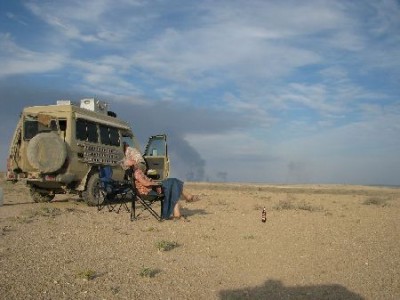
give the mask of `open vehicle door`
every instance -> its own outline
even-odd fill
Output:
[[[167,147],[166,134],[156,135],[150,137],[148,142],[143,156],[147,164],[148,169],[147,174],[150,177],[154,179],[161,180],[168,178],[170,169]]]

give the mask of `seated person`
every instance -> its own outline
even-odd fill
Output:
[[[138,150],[130,147],[126,147],[125,152],[126,156],[122,165],[133,170],[133,176],[132,176],[139,194],[144,195],[149,195],[162,192],[156,188],[162,186],[163,192],[165,197],[162,215],[163,219],[168,219],[172,216],[175,220],[181,218],[180,206],[179,201],[182,196],[187,202],[192,202],[200,200],[198,196],[194,196],[184,191],[183,187],[184,183],[180,180],[175,178],[168,178],[161,181],[155,181],[144,174],[146,169],[145,161]],[[154,191],[155,188],[158,192]]]

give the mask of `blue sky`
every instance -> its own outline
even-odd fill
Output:
[[[173,1],[107,0],[73,1],[2,1],[0,5],[0,54],[1,138],[0,159],[5,163],[10,139],[20,112],[24,106],[56,103],[57,99],[78,100],[89,96],[109,101],[112,109],[131,123],[144,145],[147,135],[163,132],[168,133],[173,175],[184,179],[284,183],[330,183],[399,185],[400,178],[400,2],[390,0],[378,1]]]

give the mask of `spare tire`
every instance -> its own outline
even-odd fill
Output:
[[[40,133],[31,139],[28,145],[27,150],[27,157],[30,164],[35,168],[43,173],[51,173],[56,171],[62,167],[64,163],[67,156],[67,150],[65,145],[62,139],[56,134],[52,132],[48,132],[46,133]]]

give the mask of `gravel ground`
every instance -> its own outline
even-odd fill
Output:
[[[200,183],[189,183],[186,188],[201,197],[201,201],[183,205],[184,220],[158,222],[144,211],[137,221],[131,222],[127,212],[114,213],[86,206],[75,197],[66,195],[58,196],[50,203],[40,204],[31,202],[27,189],[21,184],[15,185],[1,181],[4,192],[4,204],[0,209],[0,294],[2,299],[400,299],[400,217],[400,188],[329,185],[298,185],[294,186]],[[264,206],[267,210],[267,223],[261,223],[261,211]]]

